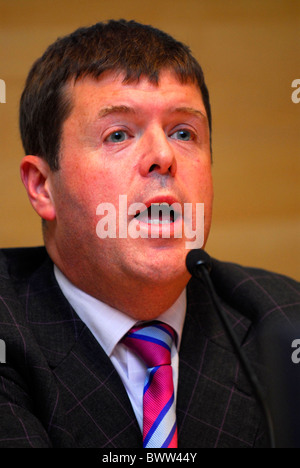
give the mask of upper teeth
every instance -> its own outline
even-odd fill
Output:
[[[169,224],[174,222],[174,218],[176,215],[174,211],[169,204],[165,203],[156,203],[151,205],[148,209],[136,215],[136,218],[142,221],[146,222],[150,224]]]
[[[149,224],[168,224],[173,221],[167,220],[154,219],[150,219],[148,220]]]

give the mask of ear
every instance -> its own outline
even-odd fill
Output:
[[[38,156],[28,155],[22,159],[20,167],[21,178],[27,192],[30,201],[33,207],[40,217],[48,221],[52,221],[56,218],[55,208],[51,192],[51,186],[50,177],[52,172],[47,162]]]

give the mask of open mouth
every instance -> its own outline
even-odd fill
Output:
[[[180,213],[175,210],[172,206],[167,203],[152,203],[148,208],[143,211],[137,213],[134,217],[140,222],[153,225],[159,225],[172,224],[180,217]]]

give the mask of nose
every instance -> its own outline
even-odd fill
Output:
[[[141,145],[142,149],[141,152],[142,156],[140,162],[140,174],[145,177],[151,173],[155,173],[157,174],[175,176],[177,169],[177,163],[175,155],[175,151],[165,132],[161,128],[160,130],[156,129],[155,131],[151,132],[142,139]]]

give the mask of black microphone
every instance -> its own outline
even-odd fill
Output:
[[[249,361],[240,345],[233,329],[224,311],[221,303],[217,295],[210,276],[211,266],[212,262],[210,257],[206,252],[201,249],[193,249],[187,254],[186,261],[187,268],[191,275],[199,280],[204,280],[216,309],[229,339],[233,347],[236,352],[243,369],[252,387],[253,391],[265,417],[268,429],[271,448],[275,448],[275,441],[273,423],[270,410],[267,403],[262,389],[256,375],[250,365]]]

